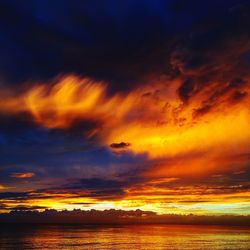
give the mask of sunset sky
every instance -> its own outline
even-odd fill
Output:
[[[82,1],[56,0],[0,0],[0,213],[17,209],[42,211],[47,208],[61,209],[116,209],[153,211],[160,214],[196,214],[200,215],[229,214],[250,215],[250,3],[246,0],[86,0]]]

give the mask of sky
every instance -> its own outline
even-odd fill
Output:
[[[159,214],[221,215],[225,214],[250,215],[250,17],[250,3],[246,0],[119,0],[53,0],[0,0],[0,212],[4,213],[13,210],[38,210],[51,209],[62,210],[66,209],[99,210],[112,209],[152,211]]]

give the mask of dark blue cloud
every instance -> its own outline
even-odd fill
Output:
[[[178,39],[189,32],[195,27],[205,21],[218,20],[223,20],[230,9],[238,4],[246,2],[233,0],[226,1],[166,0],[124,0],[120,1],[112,0],[97,1],[57,0],[53,1],[45,0],[41,1],[35,0],[25,1],[25,2],[9,0],[10,1],[1,1],[0,26],[1,76],[8,82],[20,82],[31,80],[47,79],[59,74],[72,72],[82,75],[86,75],[112,82],[113,89],[126,89],[134,85],[141,76],[152,72],[173,74],[169,60],[171,50]]]
[[[22,183],[26,181],[25,179],[16,179],[11,177],[12,173],[30,172],[35,174],[31,181],[47,180],[49,182],[55,178],[64,178],[66,183],[69,178],[88,178],[92,176],[96,176],[104,179],[108,176],[111,178],[119,177],[122,173],[124,175],[132,169],[136,170],[139,166],[143,167],[147,159],[146,155],[135,155],[131,152],[124,152],[121,154],[115,154],[107,147],[99,146],[95,140],[87,140],[82,136],[58,130],[50,130],[39,127],[25,126],[11,128],[7,132],[5,126],[0,132],[0,168],[1,174],[0,179],[0,183],[5,184],[16,183]]]

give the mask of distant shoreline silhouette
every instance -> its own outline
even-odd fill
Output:
[[[40,212],[36,210],[14,210],[7,213],[0,213],[0,225],[4,223],[43,223],[47,224],[51,223],[72,224],[103,225],[106,224],[120,225],[125,224],[172,224],[195,225],[217,225],[250,226],[250,215],[195,215],[191,214],[185,215],[169,214],[159,215],[155,212],[149,211],[136,210],[128,211],[111,209],[102,211],[98,210],[83,210],[77,209],[70,211],[67,210],[59,211],[52,209],[47,209]]]

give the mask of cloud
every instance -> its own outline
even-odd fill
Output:
[[[1,192],[0,195],[0,199],[4,199],[15,200],[28,198],[29,194],[28,192]]]
[[[44,206],[15,206],[17,207],[13,207],[10,209],[17,211],[27,211],[32,210],[30,211],[39,210],[43,210],[48,208]]]
[[[66,207],[75,208],[79,205],[91,207],[99,206],[144,207],[157,211],[169,202],[175,212],[186,211],[178,202],[183,201],[199,201],[198,195],[204,195],[204,201],[235,203],[240,214],[239,202],[249,201],[249,121],[250,88],[249,61],[249,5],[247,1],[196,1],[168,0],[146,1],[142,0],[114,1],[63,1],[38,1],[34,4],[11,1],[1,1],[0,53],[1,74],[0,89],[0,182],[3,187],[0,194],[1,199],[9,208],[17,206],[30,207],[37,206],[61,209]],[[230,173],[245,171],[244,178]],[[205,214],[210,204],[202,201]]]
[[[118,143],[114,143],[110,144],[110,147],[116,149],[122,149],[126,148],[130,146],[130,143],[122,142]]]
[[[11,176],[13,178],[22,178],[20,179],[25,178],[31,178],[36,174],[29,172],[25,172],[27,173],[11,173],[10,177]]]
[[[4,13],[1,17],[1,22],[5,25],[1,32],[5,35],[1,42],[3,67],[1,73],[6,82],[19,83],[30,81],[45,81],[58,75],[71,73],[103,80],[110,82],[112,91],[132,89],[135,85],[140,85],[141,80],[147,75],[155,75],[168,74],[172,76],[176,75],[169,62],[173,48],[180,38],[188,33],[193,31],[197,24],[217,21],[222,33],[208,33],[208,38],[201,41],[198,45],[203,43],[214,45],[213,39],[228,34],[223,30],[230,31],[228,27],[233,27],[233,31],[240,33],[247,24],[248,8],[244,5],[244,1],[223,1],[219,3],[212,2],[200,3],[196,1],[189,1],[186,5],[181,1],[170,0],[166,1],[160,0],[154,2],[138,0],[121,1],[118,5],[116,1],[104,1],[101,5],[95,1],[86,1],[82,2],[72,1],[65,1],[63,5],[57,0],[52,3],[46,0],[42,4],[38,2],[34,5],[27,3],[21,5],[16,1],[1,1],[1,8]],[[238,23],[245,25],[239,29],[236,25],[238,17],[242,17]],[[233,19],[231,22],[224,22],[225,17],[227,21]]]
[[[33,79],[47,79],[62,73],[75,73],[96,78],[100,78],[118,82],[112,86],[116,89],[127,89],[130,81],[132,82],[145,72],[150,69],[150,65],[140,64],[140,58],[146,56],[146,59],[156,60],[155,52],[150,52],[159,42],[161,37],[165,42],[169,44],[164,30],[171,27],[163,14],[157,15],[157,10],[152,9],[150,3],[127,1],[118,5],[113,1],[104,1],[98,9],[96,3],[88,1],[83,3],[71,2],[65,2],[63,6],[59,0],[52,3],[47,1],[37,7],[27,4],[21,5],[13,1],[4,1],[0,4],[5,14],[1,17],[2,22],[8,24],[8,29],[3,31],[5,38],[2,43],[6,49],[3,53],[4,66],[3,73],[9,81],[18,82]],[[156,4],[158,9],[166,6],[165,1],[160,1]],[[141,46],[143,36],[147,38],[148,42]],[[118,15],[113,15],[114,7]],[[57,12],[51,11],[55,7]],[[129,39],[133,33],[133,40]],[[10,64],[7,58],[12,59]],[[144,23],[148,24],[146,29]],[[18,30],[23,32],[16,32]]]
[[[3,185],[1,184],[0,184],[0,190],[3,190],[7,188]]]

